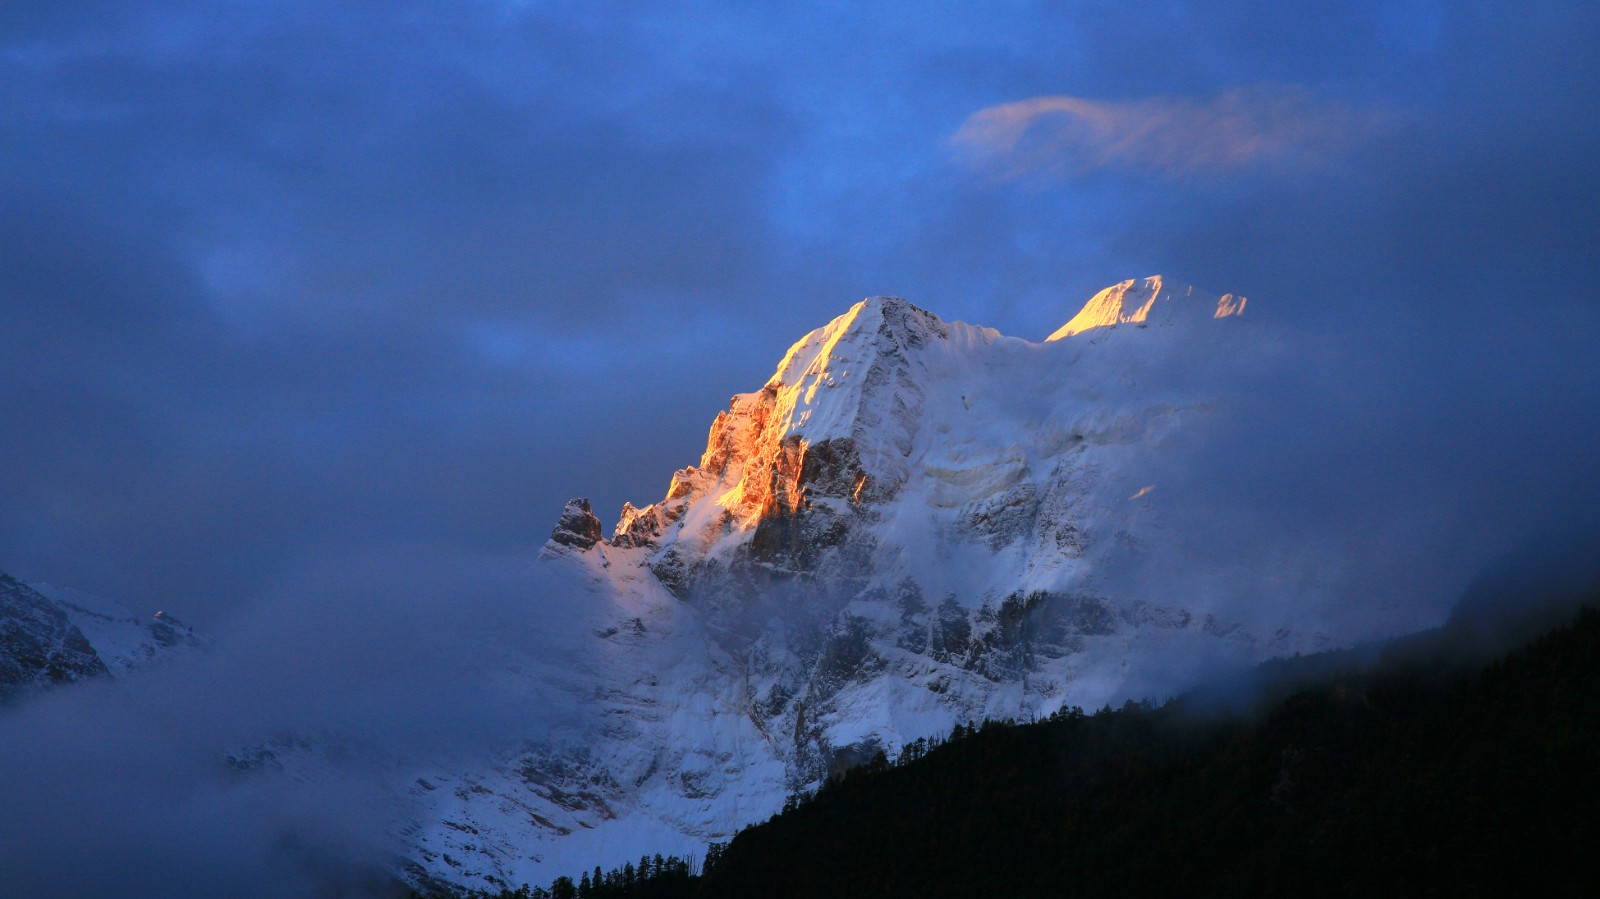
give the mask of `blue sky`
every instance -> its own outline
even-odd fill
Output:
[[[1282,392],[1256,451],[1267,482],[1237,514],[1259,516],[1287,492],[1309,507],[1332,495],[1326,534],[1368,517],[1402,485],[1486,522],[1473,547],[1592,506],[1600,491],[1588,454],[1597,437],[1600,253],[1600,11],[1587,3],[1386,3],[588,4],[489,2],[12,3],[0,18],[0,342],[0,569],[215,621],[309,564],[374,553],[514,553],[541,543],[566,497],[587,494],[608,519],[621,502],[658,499],[672,470],[697,460],[708,424],[730,394],[759,387],[789,343],[870,293],[900,294],[942,315],[1040,339],[1102,285],[1157,272],[1236,294],[1321,351],[1311,393]],[[1366,493],[1341,489],[1377,469],[1390,472]]]

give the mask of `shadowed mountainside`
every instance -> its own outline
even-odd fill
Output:
[[[1595,802],[1600,793],[1600,614],[1600,587],[1590,587],[1573,602],[1587,606],[1566,624],[1487,664],[1463,645],[1464,622],[1408,638],[1363,658],[1345,652],[1285,669],[1286,678],[1263,688],[1249,713],[1216,714],[1210,701],[1190,695],[1158,707],[1134,704],[1090,714],[1071,709],[1034,724],[988,722],[892,765],[879,757],[712,850],[704,874],[693,878],[670,866],[659,877],[619,871],[522,895],[603,897],[872,896],[1331,895],[1510,895],[1534,887],[1546,895],[1594,895],[1600,874],[1587,859],[1600,834]]]

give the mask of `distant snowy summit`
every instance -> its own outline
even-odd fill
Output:
[[[1126,281],[1106,288],[1092,297],[1079,313],[1048,337],[1046,341],[1056,341],[1097,328],[1113,327],[1122,324],[1170,326],[1205,318],[1219,319],[1243,315],[1247,298],[1230,294],[1212,297],[1186,285],[1168,285],[1161,275]]]
[[[115,675],[157,662],[203,643],[190,627],[160,611],[150,619],[142,619],[118,603],[75,590],[43,584],[28,585],[0,572],[0,703],[41,687],[70,683],[100,676]]]

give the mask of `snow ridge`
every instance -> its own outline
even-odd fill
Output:
[[[1124,323],[1170,325],[1174,322],[1206,315],[1218,319],[1242,315],[1247,299],[1228,294],[1213,298],[1201,295],[1191,286],[1167,286],[1160,275],[1125,281],[1102,290],[1093,297],[1076,316],[1047,338],[1047,342],[1061,340],[1093,329],[1111,327]]]
[[[626,504],[608,540],[585,501],[569,503],[541,556],[540,619],[562,623],[531,656],[564,660],[542,670],[543,699],[571,712],[566,719],[496,771],[428,775],[426,807],[406,829],[420,876],[480,887],[532,882],[657,851],[693,852],[776,810],[790,792],[814,787],[830,774],[970,719],[1047,714],[1065,705],[1093,706],[1166,691],[1200,670],[1318,646],[1319,635],[1223,618],[1187,604],[1181,590],[1152,595],[1121,594],[1106,573],[1138,560],[1161,544],[1161,494],[1139,476],[1142,463],[1211,407],[1216,398],[1150,375],[1171,341],[1201,345],[1245,308],[1243,297],[1213,296],[1154,277],[1107,287],[1043,344],[940,318],[897,297],[871,297],[795,343],[760,390],[735,396],[712,424],[700,463],[675,472],[664,499],[641,508]]]

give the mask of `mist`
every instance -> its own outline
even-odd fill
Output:
[[[1465,344],[1459,357],[1429,360],[1429,371],[1417,371],[1413,355],[1382,356],[1328,343],[1324,335],[1284,326],[1267,312],[1252,323],[1251,340],[1271,345],[1269,353],[1234,353],[1240,347],[1191,350],[1172,371],[1210,388],[1222,399],[1213,412],[1145,461],[1154,501],[1166,522],[1164,547],[1122,577],[1151,589],[1178,584],[1236,610],[1286,608],[1285,621],[1315,622],[1346,641],[1438,624],[1475,576],[1504,556],[1543,534],[1571,528],[1595,515],[1600,482],[1575,436],[1591,425],[1600,394],[1590,385],[1567,383],[1544,394],[1484,375],[1497,362]],[[1445,391],[1472,384],[1471,402]]]
[[[0,839],[8,887],[21,895],[142,895],[187,896],[381,895],[394,887],[395,829],[418,810],[407,790],[418,773],[485,766],[563,723],[531,670],[550,660],[530,658],[525,650],[561,627],[540,614],[561,613],[561,602],[538,603],[542,591],[571,589],[543,578],[532,555],[432,557],[402,545],[358,560],[308,565],[283,590],[218,627],[208,648],[123,676],[48,690],[0,713],[0,789],[8,799]]]

